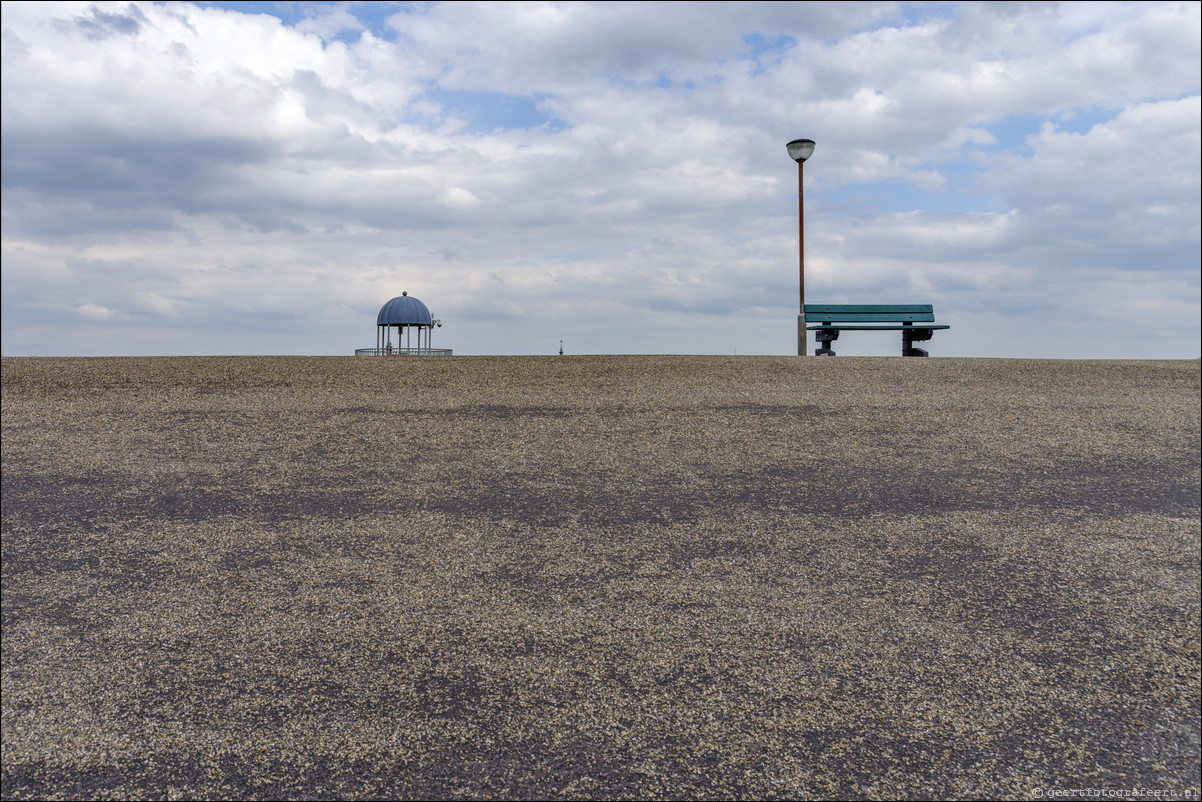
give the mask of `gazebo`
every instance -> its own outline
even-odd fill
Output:
[[[356,356],[452,356],[452,349],[435,349],[431,347],[431,335],[434,327],[441,327],[441,321],[433,318],[429,310],[423,302],[403,292],[401,296],[390,299],[380,310],[377,317],[377,342],[374,348],[356,349]],[[393,346],[391,332],[396,327],[396,345]],[[416,329],[416,348],[412,344],[414,329]]]

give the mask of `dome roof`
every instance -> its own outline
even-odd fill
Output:
[[[377,326],[409,325],[424,326],[432,326],[432,315],[424,303],[404,292],[402,296],[391,299],[381,308],[377,318]]]

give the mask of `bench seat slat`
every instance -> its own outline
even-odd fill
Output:
[[[806,319],[826,322],[843,321],[854,323],[859,322],[933,322],[935,318],[932,313],[904,313],[882,314],[877,313],[867,314],[857,314],[844,313],[840,314],[822,313],[816,314],[807,312]]]
[[[861,325],[829,324],[813,325],[807,326],[807,330],[895,330],[899,331],[914,330],[944,330],[950,328],[950,324],[930,324],[920,323],[912,326],[892,325]]]

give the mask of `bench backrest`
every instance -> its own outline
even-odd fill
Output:
[[[881,322],[934,322],[933,306],[929,304],[895,305],[828,305],[806,304],[804,308],[807,320],[812,321],[858,323]]]

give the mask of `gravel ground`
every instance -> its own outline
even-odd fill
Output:
[[[3,359],[3,798],[525,798],[1036,797],[1058,788],[1199,791],[1200,457],[1199,362],[628,356],[606,357]]]

